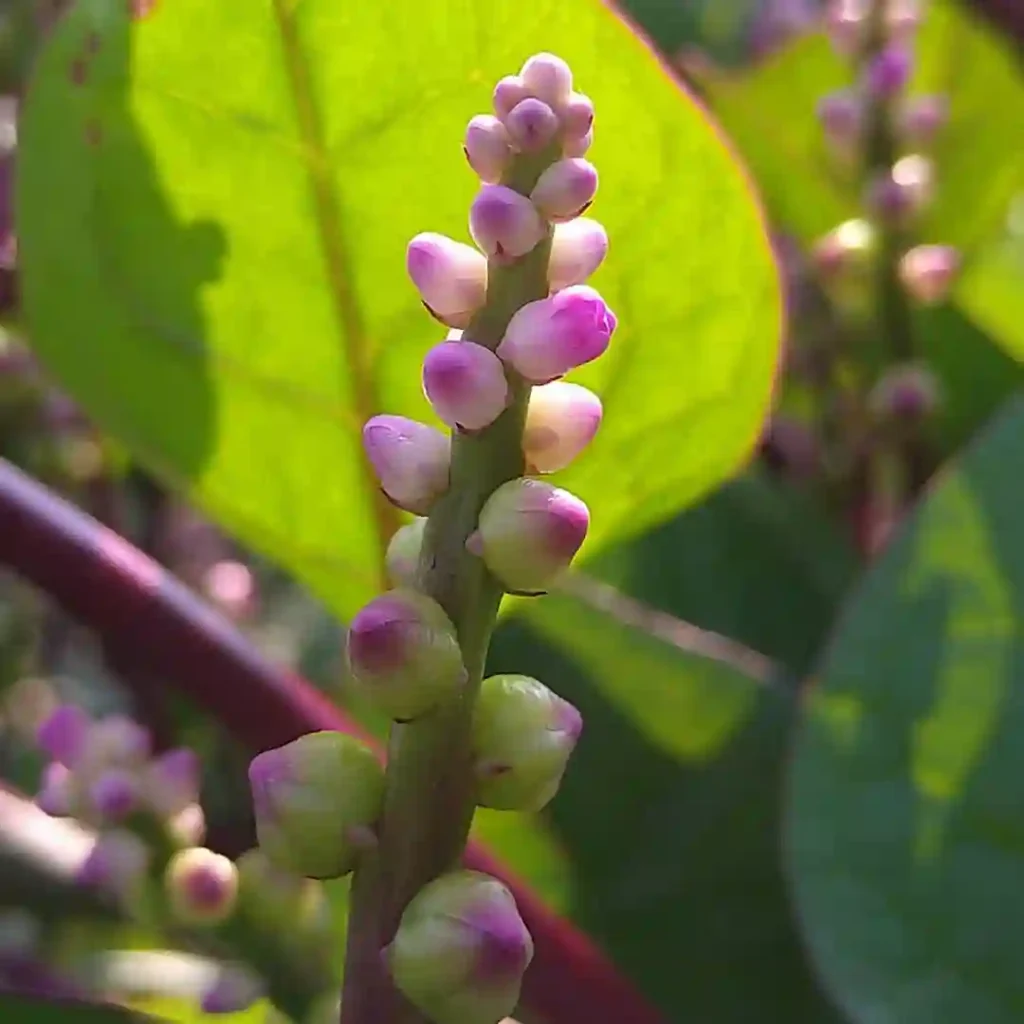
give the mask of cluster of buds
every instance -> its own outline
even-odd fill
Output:
[[[469,680],[457,624],[423,586],[420,571],[428,517],[452,485],[451,465],[463,439],[517,438],[523,472],[481,498],[475,523],[461,539],[467,556],[481,559],[495,586],[517,595],[543,592],[568,566],[585,539],[590,513],[578,498],[540,478],[564,468],[583,451],[598,431],[602,410],[598,396],[562,377],[601,355],[608,346],[617,320],[599,293],[585,283],[605,258],[608,242],[602,225],[581,216],[596,195],[597,171],[585,158],[593,138],[592,101],[573,89],[571,70],[560,58],[541,53],[495,87],[492,113],[472,118],[465,134],[465,155],[481,182],[468,217],[472,246],[432,232],[415,236],[407,249],[407,270],[427,309],[449,332],[424,358],[421,386],[447,432],[395,415],[374,415],[363,428],[365,452],[389,501],[418,518],[397,530],[387,550],[387,569],[394,587],[359,610],[349,625],[346,649],[349,682],[378,710],[400,724],[422,719],[464,694]],[[436,1024],[492,1024],[512,1013],[534,947],[509,890],[493,877],[457,870],[433,880],[410,901],[383,956],[397,989]],[[260,852],[266,866],[311,879],[345,875],[375,845],[384,792],[384,772],[364,745],[339,733],[316,733],[254,758],[250,771]],[[554,796],[582,727],[579,712],[539,682],[519,675],[483,679],[471,722],[476,803],[489,807],[535,811]],[[509,281],[540,281],[517,303],[510,308]],[[488,434],[494,423],[508,414],[516,429]],[[504,328],[496,338],[491,303],[503,312]]]
[[[915,34],[923,13],[921,0],[834,0],[827,14],[829,34],[837,50],[857,64],[857,82],[852,88],[826,96],[819,103],[819,115],[826,138],[834,151],[846,157],[859,156],[867,167],[863,198],[864,216],[841,224],[817,242],[813,260],[823,282],[840,296],[851,283],[855,289],[880,253],[879,239],[885,232],[905,240],[935,195],[935,166],[926,151],[948,119],[948,101],[941,95],[910,95]],[[944,300],[959,270],[959,253],[951,246],[933,244],[905,246],[898,265],[898,278],[910,298],[924,306]],[[873,149],[879,136],[889,140],[894,159],[890,166],[875,166]]]
[[[64,704],[52,711],[39,728],[36,741],[51,760],[44,769],[36,804],[49,815],[74,817],[99,832],[95,843],[80,872],[80,882],[105,889],[130,902],[144,881],[150,860],[150,850],[142,837],[155,823],[172,846],[189,847],[202,840],[205,826],[199,799],[201,772],[197,755],[188,748],[176,748],[154,756],[148,731],[134,720],[118,714],[94,721],[77,705]]]

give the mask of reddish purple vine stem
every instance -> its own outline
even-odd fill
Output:
[[[338,730],[364,737],[363,731],[305,680],[267,662],[237,630],[146,554],[4,460],[0,460],[0,561],[48,593],[69,612],[138,664],[150,665],[211,714],[254,753],[317,730]],[[662,1024],[663,1017],[582,933],[556,915],[488,852],[473,844],[465,856],[467,865],[502,878],[510,886],[535,942],[536,956],[524,982],[524,1002],[534,1013],[549,1022],[600,1024]]]

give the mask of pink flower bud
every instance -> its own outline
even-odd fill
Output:
[[[542,173],[531,195],[532,202],[547,219],[555,222],[570,220],[578,215],[592,203],[598,187],[598,175],[595,167],[586,160],[578,158],[565,158],[554,163]]]
[[[284,746],[261,753],[250,762],[249,775],[259,846],[270,861],[281,868],[311,878],[338,878],[351,871],[362,848],[364,831],[372,827],[379,815],[384,788],[384,771],[371,751],[354,738],[338,732],[325,731],[308,734]]]
[[[511,110],[530,94],[521,77],[517,75],[503,77],[496,85],[493,94],[493,104],[496,115],[503,120],[507,117]]]
[[[913,146],[929,144],[946,124],[949,114],[949,103],[946,97],[938,95],[917,97],[907,101],[899,112],[898,129],[903,141]]]
[[[394,939],[384,952],[395,984],[405,997],[435,1024],[491,1024],[509,1015],[517,1005],[523,975],[533,956],[533,942],[519,914],[513,896],[501,882],[482,873],[462,870],[444,875],[427,884],[407,906]]]
[[[605,352],[618,320],[598,293],[586,285],[567,287],[548,298],[529,303],[515,313],[497,350],[499,357],[512,366],[526,379],[535,383],[546,383],[563,375],[570,370],[594,360]]]
[[[84,753],[91,722],[87,714],[76,705],[61,705],[55,709],[40,727],[37,733],[37,743],[51,758],[68,768],[74,768]]]
[[[892,99],[905,89],[909,81],[913,68],[912,56],[908,48],[900,44],[891,43],[870,59],[866,67],[864,86],[869,95],[880,100]]]
[[[470,165],[484,183],[499,183],[512,155],[509,134],[501,120],[491,115],[477,115],[472,118],[467,127],[464,145],[465,154]]]
[[[875,231],[866,220],[854,219],[843,223],[816,242],[812,251],[812,262],[821,278],[828,282],[847,277],[852,273],[858,273],[868,265],[875,251],[876,245]]]
[[[46,814],[59,817],[69,816],[72,812],[72,775],[62,763],[55,761],[48,764],[43,770],[40,788],[35,801],[38,807]]]
[[[473,743],[478,775],[478,804],[491,808],[534,812],[543,808],[555,795],[571,754],[582,730],[582,718],[576,709],[535,679],[519,675],[498,675],[484,680],[474,712]]]
[[[358,612],[350,625],[347,648],[347,658],[353,684],[359,688],[377,708],[394,719],[404,721],[419,717],[453,695],[465,680],[465,668],[453,625],[440,605],[425,595],[413,590],[397,589],[380,595]]]
[[[884,20],[886,32],[890,41],[894,43],[907,43],[913,36],[919,27],[922,15],[920,0],[887,0]]]
[[[585,156],[593,144],[594,134],[593,127],[584,134],[579,136],[568,137],[563,141],[562,152],[564,157],[569,158],[579,158]]]
[[[603,226],[597,221],[581,217],[555,226],[548,269],[549,283],[552,291],[559,291],[568,287],[584,283],[600,266],[608,252],[608,236]]]
[[[193,803],[184,808],[167,821],[166,825],[168,833],[177,844],[183,846],[195,846],[202,842],[205,836],[206,828],[205,816],[201,806],[197,803]]]
[[[476,249],[440,234],[427,232],[416,235],[410,242],[407,249],[407,269],[410,277],[431,312],[450,326],[464,327],[485,300],[487,284],[487,261]]]
[[[922,245],[911,249],[901,259],[899,269],[900,279],[908,294],[921,304],[930,305],[940,303],[945,299],[960,267],[959,253],[954,247],[945,245]]]
[[[422,381],[424,392],[440,419],[453,428],[458,427],[468,430],[479,430],[491,424],[504,410],[508,403],[508,387],[502,362],[492,351],[471,341],[445,341],[430,350],[424,360]]]
[[[869,182],[865,202],[867,206],[877,217],[890,224],[902,224],[915,215],[921,212],[931,199],[934,191],[934,168],[931,161],[920,155],[909,155],[897,161],[890,174],[877,177]]]
[[[554,382],[533,388],[530,395],[523,435],[523,451],[529,473],[551,473],[565,468],[582,452],[595,436],[602,420],[602,406],[599,398],[582,386],[562,381]]]
[[[541,216],[528,198],[509,188],[499,185],[484,185],[474,200],[470,212],[469,226],[472,237],[481,250],[489,256],[504,259],[516,259],[532,251],[545,235],[546,226]]]
[[[236,964],[230,964],[223,967],[215,979],[203,994],[200,1001],[200,1008],[203,1013],[213,1015],[234,1014],[248,1009],[265,995],[265,987],[262,981],[248,969]]]
[[[849,91],[839,91],[823,97],[818,106],[818,116],[826,136],[831,143],[842,148],[848,147],[858,139],[861,131],[863,115],[863,104],[857,95]]]
[[[587,135],[593,128],[595,114],[593,102],[584,94],[573,92],[563,104],[559,106],[557,113],[560,119],[563,142],[569,140],[577,140]]]
[[[144,777],[145,801],[160,818],[170,818],[197,802],[200,794],[201,768],[198,755],[190,748],[176,748],[162,754],[147,765]]]
[[[435,501],[448,489],[450,468],[450,436],[423,424],[400,416],[380,415],[370,419],[363,429],[363,442],[367,455],[388,498],[399,507],[415,514],[426,515]]]
[[[140,768],[151,754],[151,738],[148,730],[125,715],[111,715],[91,725],[87,734],[86,743],[79,767],[86,771],[115,766]]]
[[[922,364],[911,363],[891,368],[877,383],[868,397],[869,408],[878,421],[885,423],[912,425],[935,412],[940,402],[940,388],[936,377],[928,367]]]
[[[417,576],[427,519],[418,516],[414,521],[399,528],[392,537],[388,546],[385,559],[388,577],[395,587],[402,588],[415,589],[417,582]]]
[[[210,600],[228,617],[236,622],[242,622],[254,614],[256,606],[256,582],[252,571],[242,562],[230,559],[221,559],[214,563],[204,574],[202,582],[204,591]]]
[[[482,557],[489,570],[510,592],[527,594],[542,593],[569,564],[583,543],[589,524],[589,513],[585,504],[574,496],[545,482],[529,478],[520,478],[502,485],[490,497],[481,511],[477,531],[467,540],[467,549]]]
[[[169,860],[164,877],[164,884],[172,914],[183,923],[204,926],[220,924],[232,915],[236,904],[238,892],[238,871],[231,860],[206,848],[198,847],[177,851]]]
[[[134,773],[116,768],[102,772],[89,786],[89,799],[90,809],[101,823],[118,823],[124,820],[139,807],[140,781]]]
[[[842,56],[854,56],[866,38],[868,12],[866,0],[834,0],[826,14],[826,32],[836,52]]]
[[[513,146],[518,150],[524,152],[538,152],[554,140],[560,126],[559,118],[549,105],[542,100],[528,96],[518,103],[509,113],[504,120]]]
[[[151,852],[139,837],[128,831],[117,829],[103,832],[99,835],[77,873],[76,880],[81,885],[102,890],[127,903],[132,903],[138,895],[144,882]]]
[[[549,53],[539,53],[529,58],[521,68],[519,76],[530,95],[538,97],[553,107],[558,107],[569,99],[572,92],[572,73],[567,63],[559,57]]]

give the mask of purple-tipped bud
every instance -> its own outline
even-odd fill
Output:
[[[913,68],[913,62],[910,50],[901,44],[889,44],[869,60],[864,75],[864,87],[869,96],[881,100],[893,99],[907,87]]]
[[[200,1001],[200,1008],[203,1013],[214,1015],[239,1013],[249,1008],[264,996],[265,990],[263,983],[256,975],[239,965],[231,964],[223,968],[210,986],[203,994]]]
[[[886,5],[884,21],[887,35],[891,43],[906,43],[913,37],[920,25],[922,14],[920,0],[889,0]]]
[[[472,118],[467,127],[464,144],[465,153],[469,164],[483,182],[494,183],[499,182],[512,156],[509,134],[501,120],[492,115],[477,115]]]
[[[765,428],[760,441],[760,454],[767,465],[780,474],[797,480],[808,479],[821,469],[821,451],[817,437],[806,424],[782,414],[773,416]]]
[[[818,114],[825,136],[835,146],[845,148],[855,143],[861,132],[863,116],[863,106],[859,97],[851,91],[845,90],[828,94],[818,103]]]
[[[55,761],[47,764],[42,773],[40,788],[35,801],[38,807],[46,814],[59,817],[68,816],[72,813],[72,800],[73,796],[72,775],[62,763]]]
[[[167,831],[172,840],[180,846],[195,846],[201,843],[205,837],[206,829],[205,815],[201,807],[197,802],[186,807],[176,814],[166,822]]]
[[[514,148],[522,152],[537,152],[543,149],[553,141],[559,130],[560,124],[559,119],[554,110],[543,100],[528,96],[517,104],[504,119],[509,137]]]
[[[826,32],[836,52],[842,56],[852,56],[856,54],[865,39],[867,28],[867,5],[865,0],[834,0],[826,13]]]
[[[563,143],[568,140],[580,139],[588,134],[593,128],[595,113],[593,102],[584,94],[573,92],[557,111],[561,124]]]
[[[606,350],[618,321],[597,291],[585,285],[577,285],[560,291],[546,299],[529,303],[514,313],[496,353],[526,379],[534,383],[546,383],[601,356]]]
[[[397,506],[418,515],[427,515],[435,501],[448,489],[450,469],[450,436],[414,420],[392,415],[379,415],[370,419],[363,429],[363,441],[366,452],[387,497]]]
[[[428,232],[416,235],[407,246],[407,271],[423,300],[433,314],[452,327],[464,327],[485,300],[487,284],[487,260],[474,248],[437,233]]]
[[[512,189],[499,185],[484,185],[474,200],[470,212],[469,226],[472,237],[481,250],[490,257],[502,259],[516,259],[532,251],[545,235],[547,229],[544,220],[529,199]]]
[[[574,285],[583,284],[600,266],[608,252],[608,236],[603,226],[597,221],[587,218],[578,218],[556,226],[554,230],[548,272],[550,288],[556,292]]]
[[[54,710],[41,725],[37,733],[37,743],[52,759],[69,768],[74,768],[84,754],[91,725],[88,715],[80,708],[74,705],[61,705]]]
[[[445,341],[430,350],[424,360],[422,380],[424,392],[439,418],[450,427],[478,431],[494,422],[507,406],[509,394],[503,363],[492,351],[471,341]]]
[[[538,811],[554,797],[582,729],[582,718],[576,709],[535,679],[519,675],[500,675],[484,679],[474,713],[473,742],[477,766],[477,801],[482,806],[505,810]]]
[[[928,145],[935,137],[948,121],[949,113],[949,102],[947,97],[938,95],[916,97],[907,101],[899,112],[898,130],[904,142],[912,146]]]
[[[576,217],[592,203],[598,187],[598,176],[596,168],[586,160],[579,158],[565,158],[554,163],[542,173],[531,194],[531,201],[547,219],[554,222],[568,221]]]
[[[568,100],[572,92],[573,79],[571,70],[565,61],[551,53],[539,53],[529,58],[522,67],[519,75],[529,94],[542,100],[555,108],[559,107]]]
[[[144,778],[144,790],[146,802],[160,818],[170,818],[197,802],[200,794],[201,767],[198,755],[190,748],[176,748],[160,755],[147,766]]]
[[[250,762],[249,775],[259,846],[270,861],[281,868],[311,878],[338,878],[351,871],[363,847],[362,834],[373,826],[379,814],[384,790],[384,772],[374,755],[364,744],[340,732],[324,731],[308,734],[284,746],[261,753]]]
[[[869,182],[865,202],[869,210],[886,223],[899,225],[921,212],[931,199],[934,191],[934,168],[932,162],[923,156],[915,154],[901,158],[893,167],[890,174],[883,174]]]
[[[427,520],[423,517],[417,517],[414,521],[399,528],[392,537],[387,549],[385,561],[388,578],[396,588],[416,589],[418,569]]]
[[[540,480],[521,478],[505,483],[493,493],[482,509],[477,530],[466,543],[470,551],[482,557],[488,568],[509,591],[526,594],[543,592],[570,563],[584,541],[589,524],[589,513],[585,504],[570,493]]]
[[[511,75],[503,78],[496,84],[493,94],[493,104],[496,115],[503,120],[523,99],[527,98],[530,94],[521,77],[517,75]]]
[[[139,893],[144,882],[150,856],[149,850],[143,841],[135,834],[119,829],[101,832],[77,873],[76,881],[83,886],[102,890],[130,904]]]
[[[529,473],[553,473],[566,467],[582,452],[595,436],[602,420],[602,406],[599,398],[582,386],[562,381],[557,381],[531,389],[523,436],[523,452]]]
[[[567,158],[579,158],[585,156],[593,144],[594,134],[593,127],[583,135],[568,137],[563,141],[562,152],[563,156]]]
[[[493,1024],[512,1012],[518,1002],[522,978],[533,956],[533,943],[510,892],[499,880],[475,871],[458,871],[439,877],[423,888],[404,910],[397,933],[385,954],[395,985],[411,1003],[435,1024]]]
[[[941,396],[938,382],[934,374],[923,364],[912,363],[892,368],[880,379],[870,393],[868,400],[869,408],[879,422],[912,425],[929,416],[938,408]]]
[[[238,871],[231,860],[206,848],[196,847],[176,852],[169,861],[164,876],[164,884],[172,914],[181,922],[192,925],[215,925],[223,922],[234,912],[238,893]]]
[[[101,823],[118,823],[123,821],[139,807],[141,786],[138,776],[130,771],[115,768],[100,773],[90,785],[88,797],[90,817],[94,817]]]
[[[854,219],[843,223],[816,242],[812,250],[812,262],[819,276],[827,282],[832,282],[862,271],[868,266],[876,248],[876,234],[871,224],[862,219]]]
[[[900,279],[908,294],[917,301],[925,305],[933,305],[945,300],[960,268],[960,256],[956,248],[946,245],[922,245],[909,250],[901,259],[899,269]]]
[[[379,710],[396,720],[404,721],[420,717],[454,694],[464,681],[465,673],[461,652],[452,623],[440,605],[425,595],[410,589],[396,589],[380,595],[359,611],[350,624],[347,648],[347,657],[352,681]]]

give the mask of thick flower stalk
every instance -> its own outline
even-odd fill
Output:
[[[856,521],[869,523],[859,538],[868,554],[879,548],[931,469],[921,422],[938,408],[938,387],[919,358],[915,336],[915,306],[936,304],[946,299],[959,271],[959,254],[950,246],[919,243],[920,225],[940,184],[929,149],[949,113],[944,97],[912,94],[915,34],[927,7],[923,0],[833,0],[826,15],[835,49],[850,60],[855,81],[849,89],[824,98],[818,107],[826,142],[846,163],[855,162],[862,194],[862,215],[837,227],[814,246],[813,259],[824,288],[856,328],[881,343],[882,366],[875,357],[864,357],[865,380],[858,394],[844,396],[844,406],[853,410],[849,436],[867,434],[851,464],[853,477],[866,482],[855,487]]]
[[[466,218],[471,245],[428,231],[413,237],[407,251],[407,272],[432,316],[452,330],[425,356],[423,391],[450,434],[394,415],[373,416],[363,431],[367,454],[390,501],[421,518],[397,531],[387,554],[387,570],[396,589],[375,599],[353,619],[347,646],[351,685],[393,721],[381,809],[372,825],[373,840],[343,862],[354,870],[341,1017],[343,1024],[493,1024],[513,1011],[533,947],[508,891],[492,878],[458,870],[476,805],[535,808],[553,797],[581,727],[578,713],[544,686],[523,677],[499,677],[479,700],[489,640],[503,593],[541,593],[565,570],[584,541],[590,514],[578,497],[528,474],[555,472],[569,464],[593,438],[602,419],[598,397],[560,378],[607,350],[617,318],[587,280],[605,258],[609,240],[598,222],[579,216],[592,205],[598,186],[597,169],[585,158],[593,140],[594,110],[590,99],[574,90],[571,69],[555,55],[538,54],[495,86],[492,111],[471,118],[464,139],[465,159],[480,181]]]

